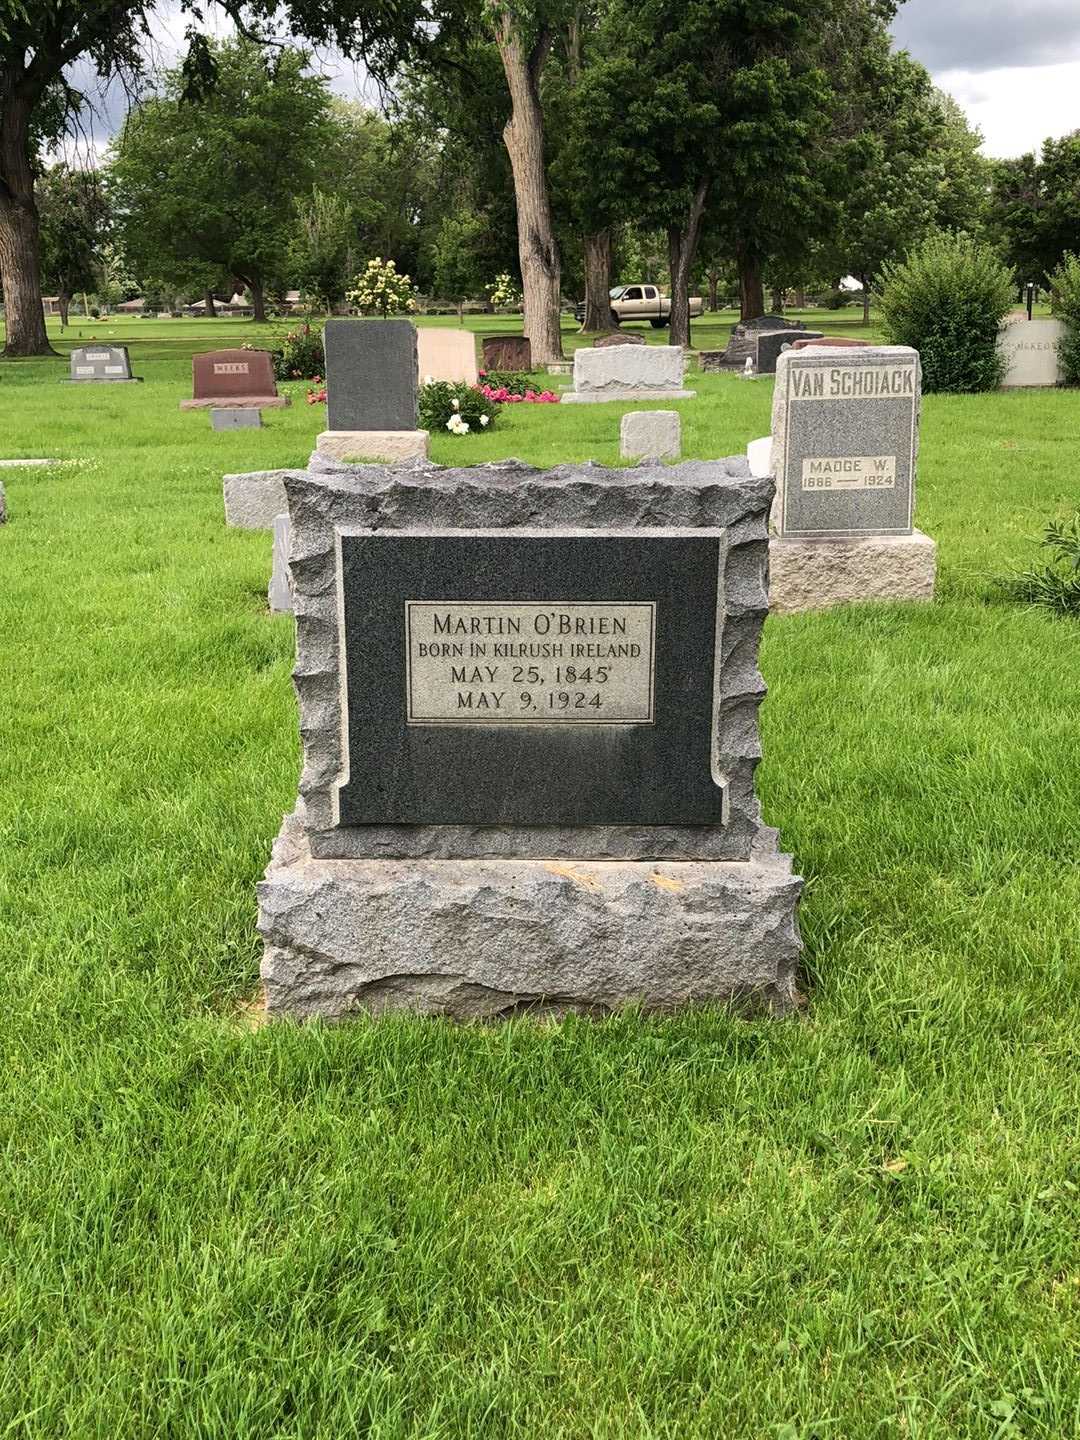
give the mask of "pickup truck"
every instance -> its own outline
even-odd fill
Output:
[[[648,320],[654,329],[661,329],[669,323],[671,302],[655,285],[639,283],[614,287],[610,291],[610,318],[613,325],[617,326],[626,321]],[[691,297],[689,301],[690,316],[695,319],[704,313],[704,303],[702,297]],[[575,309],[576,320],[581,324],[584,319],[584,303]]]

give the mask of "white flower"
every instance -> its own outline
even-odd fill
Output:
[[[434,377],[430,375],[424,377],[423,383],[426,385],[434,383]]]
[[[457,428],[457,423],[459,423],[459,417],[453,416],[446,422],[446,428],[453,433]]]
[[[490,417],[486,415],[482,415],[480,418],[480,424],[483,428],[488,426]]]
[[[455,399],[452,402],[452,408],[457,412],[460,408],[460,404],[459,400]]]

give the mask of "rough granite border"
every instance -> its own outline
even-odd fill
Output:
[[[774,488],[771,479],[751,477],[746,459],[741,457],[611,470],[591,462],[542,471],[513,460],[469,468],[444,469],[422,461],[399,467],[349,465],[324,458],[307,473],[285,472],[284,479],[292,527],[291,567],[297,628],[296,685],[303,753],[299,809],[316,858],[547,858],[747,860],[763,835],[753,776],[761,755],[757,711],[766,689],[757,664],[760,635],[767,612],[768,510]],[[452,530],[724,528],[723,612],[714,771],[727,780],[728,824],[714,827],[606,827],[334,826],[334,791],[344,771],[337,601],[335,532],[338,527],[402,531]]]

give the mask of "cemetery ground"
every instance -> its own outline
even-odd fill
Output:
[[[128,346],[143,386],[65,386],[66,360],[0,365],[0,456],[57,456],[58,468],[3,471],[12,523],[0,530],[0,599],[6,658],[0,697],[0,943],[5,959],[0,1434],[15,1437],[339,1437],[802,1440],[1062,1437],[1080,1432],[1077,1084],[1080,780],[1076,625],[1005,600],[995,579],[1031,559],[1044,522],[1075,509],[1080,394],[1066,391],[925,399],[916,523],[940,543],[939,595],[933,605],[859,607],[767,621],[762,804],[809,883],[802,910],[808,1008],[795,1022],[740,1019],[722,1011],[470,1027],[395,1018],[330,1027],[258,1023],[254,888],[297,782],[292,619],[266,614],[270,536],[224,528],[222,473],[305,463],[326,410],[304,404],[305,383],[261,431],[212,432],[206,413],[180,413],[194,351],[270,336],[243,322],[134,322],[82,330]],[[434,437],[434,459],[616,460],[620,406],[519,406],[485,436]],[[698,400],[680,403],[685,456],[731,455],[768,430],[772,382],[692,374]],[[694,327],[697,344],[723,344],[731,316]],[[859,335],[853,314],[816,314],[817,327]]]

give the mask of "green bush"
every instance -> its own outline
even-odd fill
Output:
[[[1001,382],[1005,363],[997,344],[1001,321],[1012,305],[1014,290],[1011,274],[993,250],[968,236],[940,233],[931,236],[901,261],[883,267],[880,311],[887,342],[915,347],[921,355],[924,391],[968,393],[995,389]]]
[[[420,388],[418,411],[420,428],[434,432],[448,431],[464,433],[464,425],[471,432],[476,433],[494,427],[499,407],[487,398],[477,389],[463,382],[431,381]]]
[[[1028,604],[1042,607],[1061,615],[1080,617],[1080,511],[1069,521],[1052,521],[1045,530],[1042,546],[1052,553],[1047,562],[1017,573],[1006,582],[1006,589],[1013,598]]]
[[[322,332],[306,324],[286,334],[284,344],[273,352],[274,373],[277,380],[309,379],[322,378],[325,362]]]
[[[1066,330],[1060,349],[1060,359],[1065,382],[1071,385],[1080,384],[1080,257],[1072,253],[1066,253],[1058,267],[1049,277],[1053,314],[1064,323]]]
[[[482,377],[483,385],[492,390],[504,389],[511,394],[524,396],[526,391],[537,388],[530,373],[526,371],[490,370],[485,372]]]

